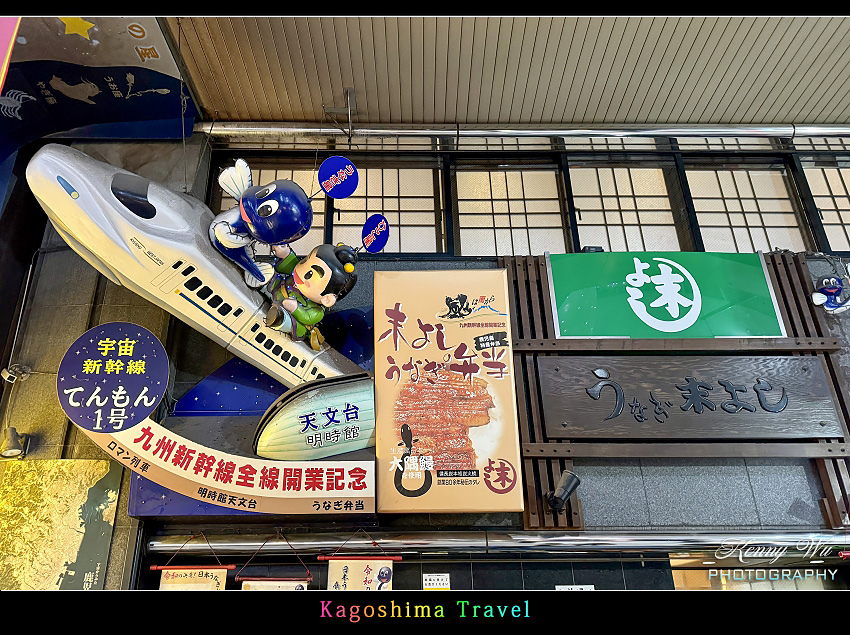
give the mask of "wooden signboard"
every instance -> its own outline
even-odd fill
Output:
[[[640,356],[618,357],[576,356],[562,357],[548,356],[537,359],[547,437],[564,439],[777,439],[842,437],[841,428],[828,381],[820,358],[783,356],[761,357],[731,356]]]

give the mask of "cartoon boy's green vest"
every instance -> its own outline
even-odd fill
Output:
[[[323,306],[303,296],[296,287],[292,273],[299,260],[293,251],[275,265],[275,270],[279,275],[274,277],[267,289],[275,301],[280,302],[289,298],[295,299],[298,303],[298,308],[291,314],[296,323],[293,337],[297,339],[305,339],[309,331],[311,345],[316,351],[318,347],[312,343],[315,338],[323,339],[315,325],[323,319],[325,310]]]

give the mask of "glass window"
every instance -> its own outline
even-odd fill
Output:
[[[513,150],[552,150],[552,139],[548,137],[464,137],[459,139],[458,146],[460,150],[488,150],[492,151]]]
[[[654,138],[648,137],[559,137],[564,146],[566,151],[579,150],[595,150],[599,151],[618,150],[630,150],[634,151],[647,150],[654,150],[656,147]]]
[[[850,150],[850,137],[794,137],[793,142],[795,148],[801,150],[838,151],[845,151]]]
[[[768,150],[772,149],[771,139],[764,137],[678,137],[677,140],[678,145],[681,150],[731,150],[735,151],[754,150]]]
[[[577,215],[577,224],[581,246],[600,246],[606,251],[680,251],[681,248],[663,171],[660,167],[652,168],[614,167],[576,167],[570,166],[570,178]]]
[[[335,209],[333,223],[333,244],[340,242],[357,247],[362,244],[362,228],[368,217],[375,213],[382,213],[387,219],[391,228],[389,240],[383,252],[442,252],[442,240],[438,240],[441,212],[438,183],[435,187],[435,178],[440,173],[432,169],[384,168],[358,168],[359,182],[355,195],[334,201]]]
[[[821,213],[822,223],[830,245],[830,249],[834,251],[850,251],[850,180],[850,169],[842,168],[805,167],[804,172],[816,205]]]
[[[565,250],[565,234],[557,184],[557,172],[552,168],[502,171],[457,170],[456,183],[460,245],[459,254],[466,256],[480,256],[541,255],[546,251],[562,254]]]
[[[775,249],[806,250],[804,235],[792,201],[784,169],[760,168],[735,168],[721,169],[687,168],[686,174],[706,251],[749,253],[757,251],[767,252]]]

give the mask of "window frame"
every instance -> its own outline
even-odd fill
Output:
[[[846,151],[832,150],[795,149],[792,138],[773,138],[760,149],[702,149],[682,148],[675,137],[654,138],[654,147],[634,146],[622,149],[573,149],[559,137],[551,137],[549,147],[522,148],[522,142],[514,149],[479,149],[457,144],[458,136],[448,134],[430,138],[430,146],[414,146],[410,149],[369,149],[363,145],[350,149],[342,138],[319,138],[314,149],[242,148],[238,144],[218,143],[212,144],[207,194],[208,205],[214,210],[220,206],[222,193],[216,182],[219,171],[239,158],[247,160],[253,169],[304,169],[336,154],[344,154],[358,167],[427,167],[434,170],[435,220],[436,244],[442,251],[369,254],[362,250],[361,257],[365,260],[461,260],[495,261],[499,256],[461,256],[456,177],[458,167],[465,168],[473,164],[499,166],[516,169],[531,165],[544,165],[556,169],[559,205],[565,236],[566,253],[580,252],[583,247],[578,232],[577,214],[569,174],[570,167],[589,158],[596,162],[639,167],[646,162],[671,161],[673,168],[666,179],[669,197],[674,205],[681,251],[705,251],[704,245],[685,171],[685,166],[735,164],[742,165],[781,165],[785,170],[792,205],[797,213],[807,249],[849,258],[850,251],[831,251],[820,213],[814,202],[801,160],[840,160],[849,158]],[[332,242],[335,205],[326,196],[325,217],[325,242]]]

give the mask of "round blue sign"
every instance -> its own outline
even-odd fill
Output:
[[[386,218],[380,214],[374,214],[367,219],[362,231],[362,239],[364,248],[371,253],[378,253],[386,246],[389,236],[389,224]]]
[[[343,156],[336,155],[325,159],[319,168],[318,175],[320,186],[327,195],[335,199],[347,198],[353,194],[358,185],[358,173],[352,162]]]
[[[112,322],[92,328],[77,339],[66,352],[59,366],[57,385],[60,404],[70,420],[88,431],[110,433],[130,428],[142,421],[154,411],[164,394],[168,383],[169,373],[168,359],[163,345],[153,333],[143,327],[128,322]]]

